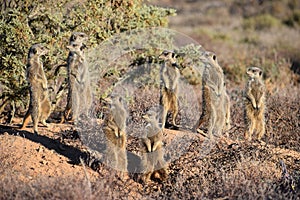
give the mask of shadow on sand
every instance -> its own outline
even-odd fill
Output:
[[[71,146],[70,146],[63,144],[58,140],[53,139],[46,136],[34,134],[25,130],[21,130],[16,126],[10,126],[0,125],[0,134],[8,133],[10,135],[18,136],[29,140],[33,142],[38,143],[42,145],[47,148],[47,149],[56,151],[59,154],[66,157],[70,160],[69,164],[74,164],[78,165],[80,162],[80,158],[84,159],[85,160],[87,156],[87,153],[80,150]]]

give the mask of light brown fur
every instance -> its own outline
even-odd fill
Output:
[[[163,60],[163,65],[161,71],[161,77],[162,83],[160,93],[161,91],[160,98],[160,104],[163,108],[161,116],[162,117],[161,121],[162,125],[163,130],[164,128],[166,123],[168,111],[172,112],[172,125],[176,127],[179,127],[176,123],[176,118],[178,114],[178,83],[180,75],[180,71],[177,67],[176,60],[176,56],[173,52],[169,51],[165,51],[158,57]]]
[[[257,138],[259,141],[264,136],[265,132],[265,121],[264,117],[265,111],[265,87],[264,83],[262,79],[262,70],[259,68],[255,67],[251,67],[247,69],[247,74],[249,78],[247,83],[246,85],[244,97],[245,117],[245,121],[247,128],[247,130],[245,134],[245,139],[250,141],[255,130],[256,130],[258,135]]]
[[[84,50],[86,46],[83,44],[87,41],[88,37],[85,33],[78,32],[74,32],[71,36],[69,41],[69,45],[67,47],[69,50],[69,54],[67,60],[67,69],[68,75],[67,79],[68,85],[68,89],[67,104],[65,109],[61,118],[61,124],[65,121],[71,121],[75,119],[76,119],[78,113],[74,113],[74,109],[72,109],[72,104],[74,103],[79,106],[79,100],[77,96],[76,98],[76,91],[80,93],[84,91],[78,91],[78,89],[76,85],[76,78],[77,80],[77,84],[79,80],[79,71],[82,67],[86,71]],[[85,89],[88,93],[84,96],[89,96],[90,94],[90,89],[89,87]],[[87,105],[91,102],[88,102],[84,104]],[[84,77],[80,78],[83,79]],[[72,112],[72,117],[71,115]]]
[[[50,114],[51,110],[51,104],[49,99],[48,90],[47,80],[44,71],[43,67],[43,63],[40,61],[40,57],[48,52],[46,48],[41,44],[36,44],[30,47],[28,55],[27,70],[27,74],[26,74],[29,85],[30,93],[30,100],[29,107],[24,117],[23,123],[20,129],[23,129],[28,125],[30,114],[32,119],[34,132],[37,134],[38,132],[38,122],[41,121],[43,125],[48,127],[46,121]]]
[[[144,116],[144,118],[148,123],[146,127],[146,132],[144,137],[143,138],[143,142],[145,150],[143,156],[142,161],[142,165],[144,172],[142,176],[142,181],[145,183],[149,182],[152,176],[154,176],[159,179],[163,181],[167,179],[168,176],[167,165],[164,159],[163,144],[163,132],[161,128],[160,128],[158,124],[158,120],[156,119],[157,115],[157,113],[153,111],[148,111],[147,115]]]
[[[226,91],[226,87],[224,83],[224,103],[225,119],[225,124],[223,128],[223,131],[227,131],[230,130],[231,126],[231,114],[230,110],[231,106],[230,97]]]
[[[202,113],[195,128],[197,130],[205,121],[208,125],[208,134],[211,139],[214,136],[219,136],[223,130],[227,128],[225,125],[230,125],[230,100],[228,95],[227,95],[224,83],[224,76],[222,68],[219,65],[215,54],[210,52],[205,52],[201,59],[205,66],[202,82],[202,96],[203,100],[202,105]]]
[[[115,169],[125,172],[127,171],[127,164],[126,143],[127,139],[126,132],[126,120],[127,114],[122,101],[121,97],[116,96],[112,96],[110,108],[105,118],[103,125],[103,130],[105,134],[107,141],[106,158],[109,165]]]

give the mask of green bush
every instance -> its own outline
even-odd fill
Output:
[[[280,20],[274,17],[269,14],[261,14],[263,15],[259,15],[252,17],[244,19],[243,24],[243,28],[246,29],[257,30],[261,30],[270,29],[270,28],[279,26],[281,24]]]
[[[2,11],[0,15],[0,76],[1,93],[0,98],[0,114],[9,104],[26,105],[28,97],[25,75],[28,49],[33,43],[44,43],[50,51],[43,59],[46,75],[49,81],[54,80],[57,76],[53,74],[57,66],[66,64],[67,51],[66,46],[70,36],[73,31],[78,31],[87,33],[89,37],[88,47],[93,47],[115,34],[125,31],[140,28],[166,26],[168,22],[167,17],[176,14],[174,10],[157,7],[143,4],[143,0],[120,1],[122,0],[89,0],[83,1],[61,0],[57,1],[25,0],[21,1],[14,0],[10,1],[5,1],[1,7]]]
[[[286,20],[283,22],[287,25],[292,27],[296,27],[298,26],[299,28],[300,24],[300,9],[296,9],[298,10],[293,11],[292,15]]]

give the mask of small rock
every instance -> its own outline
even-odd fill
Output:
[[[39,146],[36,150],[37,152],[41,152],[43,150],[41,146]]]

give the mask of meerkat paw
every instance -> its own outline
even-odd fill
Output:
[[[60,122],[58,123],[63,124],[66,120],[64,116],[62,116]]]
[[[174,128],[174,129],[179,130],[177,129],[182,128],[182,126],[177,124],[173,124]]]
[[[202,130],[198,128],[197,130],[196,128],[197,133],[198,133],[206,137],[208,137],[208,134],[207,134]]]
[[[265,146],[266,144],[266,142],[262,141],[264,140],[258,139],[258,143],[259,141],[260,145]]]
[[[151,176],[152,172],[149,172],[147,173],[143,175],[142,174],[141,181],[142,183],[147,184],[151,182]]]
[[[43,120],[42,123],[45,127],[49,128],[50,126],[47,122]]]
[[[21,130],[23,130],[27,127],[25,125],[21,125],[19,128]]]
[[[34,130],[34,135],[39,135],[39,134],[38,130]]]

